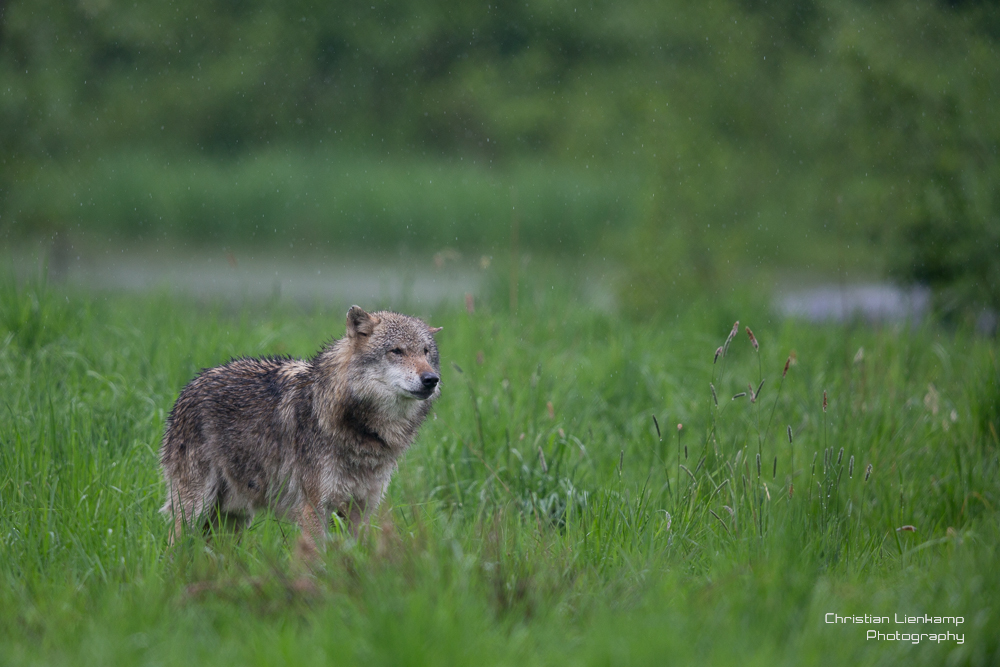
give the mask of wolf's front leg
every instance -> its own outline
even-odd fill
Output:
[[[327,519],[320,503],[317,507],[304,501],[294,512],[294,518],[302,530],[298,542],[298,554],[304,560],[314,560],[318,555],[319,551],[327,537]]]
[[[355,540],[359,539],[363,529],[367,526],[371,512],[371,504],[362,499],[352,499],[340,514],[344,519],[351,535]]]

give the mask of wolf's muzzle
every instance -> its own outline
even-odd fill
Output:
[[[420,374],[420,377],[423,387],[429,392],[433,391],[440,379],[436,373],[430,372],[425,372]]]
[[[425,399],[431,396],[438,384],[440,379],[438,374],[431,372],[424,372],[420,374],[420,379],[422,386],[421,390],[412,392],[414,395],[422,399]]]

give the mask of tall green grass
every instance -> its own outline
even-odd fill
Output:
[[[630,194],[639,187],[637,174],[618,175],[527,160],[502,168],[477,158],[434,159],[423,156],[355,156],[340,150],[291,148],[268,150],[229,160],[205,155],[149,151],[108,152],[74,164],[46,163],[27,174],[11,191],[0,212],[11,236],[28,238],[55,232],[92,243],[110,240],[155,243],[171,241],[239,247],[312,248],[340,253],[352,247],[384,252],[401,248],[490,250],[509,247],[515,235],[517,243],[558,253],[575,252],[635,219]]]
[[[403,462],[373,528],[359,544],[337,535],[319,566],[310,570],[294,558],[295,528],[262,515],[240,539],[188,537],[169,549],[156,456],[164,419],[182,385],[199,369],[241,354],[288,353],[304,357],[344,327],[341,309],[305,309],[277,302],[238,311],[156,295],[95,297],[5,282],[0,314],[0,664],[360,663],[395,664],[487,663],[856,663],[993,664],[1000,655],[997,637],[998,448],[995,430],[996,343],[935,326],[821,327],[775,320],[760,303],[696,301],[672,316],[640,323],[577,306],[571,285],[550,285],[527,296],[512,315],[499,297],[480,300],[474,313],[447,307],[419,314],[442,326],[443,396]],[[824,624],[824,613],[961,615],[964,643],[866,642],[863,626]],[[712,359],[738,317],[742,325],[716,362]],[[755,350],[744,328],[749,324],[760,346]]]

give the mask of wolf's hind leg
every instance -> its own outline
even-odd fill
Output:
[[[171,501],[160,511],[172,517],[172,524],[169,530],[168,539],[168,545],[172,546],[181,538],[185,531],[185,528],[193,526],[197,516],[193,503],[183,503],[178,495],[172,494]]]

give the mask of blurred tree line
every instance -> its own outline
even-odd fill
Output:
[[[899,279],[939,286],[945,303],[984,303],[1000,309],[1000,118],[1000,4],[994,1],[712,0],[700,3],[636,0],[626,2],[379,0],[363,3],[320,3],[295,0],[170,0],[129,4],[112,0],[0,0],[0,222],[8,238],[72,225],[73,208],[44,209],[64,180],[45,180],[47,173],[84,173],[106,155],[144,151],[182,162],[185,154],[222,164],[279,147],[420,161],[467,159],[501,173],[527,163],[592,175],[594,189],[630,173],[636,185],[619,211],[602,212],[607,227],[576,236],[564,251],[596,243],[626,258],[627,282],[645,287],[623,292],[640,309],[696,284],[719,284],[739,278],[739,265],[856,263],[860,248],[875,248],[882,269]],[[39,181],[47,184],[34,199],[21,196]]]

